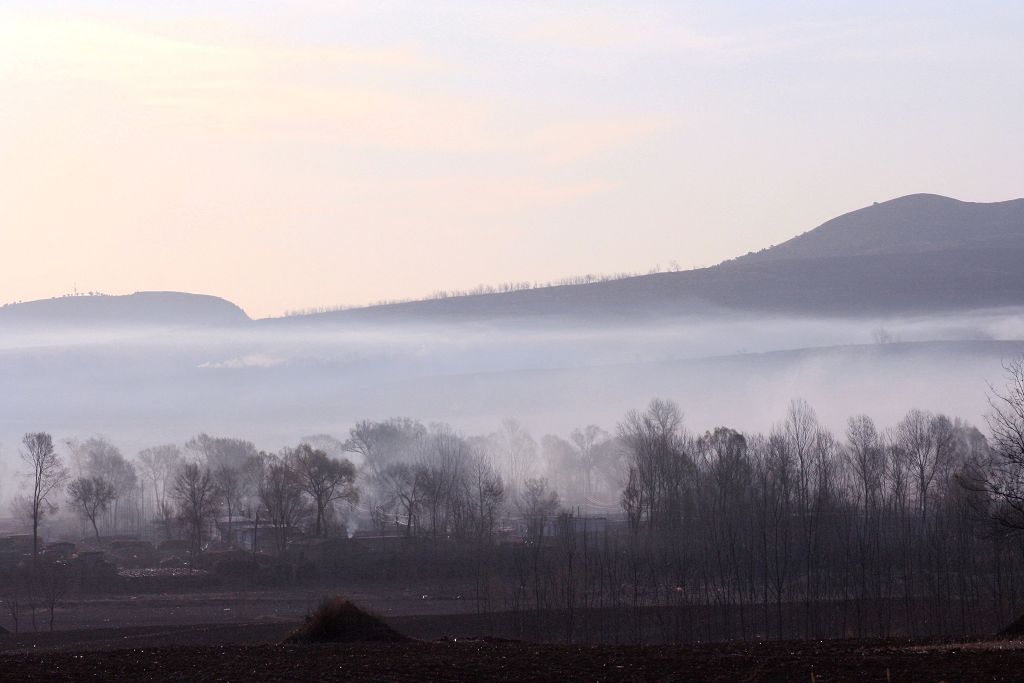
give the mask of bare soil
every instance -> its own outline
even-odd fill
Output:
[[[66,603],[57,614],[57,631],[0,634],[0,681],[41,680],[147,680],[232,681],[352,679],[370,680],[513,680],[816,681],[999,681],[1022,680],[1024,668],[1024,641],[1015,638],[963,641],[910,639],[734,642],[686,646],[554,645],[478,636],[506,631],[495,626],[501,615],[476,615],[475,605],[456,591],[412,589],[367,585],[353,588],[345,595],[382,616],[396,631],[419,640],[391,643],[286,644],[282,643],[325,594],[323,590],[95,597]]]
[[[227,645],[152,647],[86,652],[0,653],[0,678],[7,680],[141,680],[235,681],[356,679],[368,681],[590,680],[599,681],[640,680],[677,681],[1003,681],[1020,680],[1024,651],[1017,647],[966,648],[953,644],[922,645],[895,641],[841,641],[747,643],[678,647],[605,646],[565,646],[486,640],[393,643],[353,643],[341,645]]]

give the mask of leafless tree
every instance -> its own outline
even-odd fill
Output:
[[[313,448],[307,444],[301,444],[288,455],[303,490],[313,500],[315,521],[315,536],[326,535],[328,514],[335,502],[341,501],[353,506],[358,500],[358,492],[355,487],[355,469],[351,462],[346,459],[337,460],[328,458],[325,452]]]
[[[424,468],[418,465],[402,462],[394,462],[383,468],[378,478],[379,484],[383,491],[389,508],[397,508],[396,517],[396,525],[399,514],[404,520],[406,535],[415,535],[417,528],[417,520],[425,491],[425,473]]]
[[[174,480],[171,496],[176,503],[179,517],[187,529],[192,547],[193,558],[201,551],[204,532],[209,522],[216,514],[220,503],[214,481],[209,469],[196,463],[186,463],[179,470]]]
[[[32,525],[33,547],[33,561],[38,559],[38,533],[40,521],[48,514],[57,511],[57,506],[50,499],[60,491],[68,476],[68,472],[54,448],[51,435],[43,432],[25,434],[22,442],[25,448],[21,451],[21,458],[29,470],[29,492],[26,499],[25,511],[28,515]]]
[[[547,479],[527,479],[523,484],[523,490],[516,503],[519,512],[526,524],[528,538],[535,543],[539,543],[544,537],[546,523],[550,522],[558,511],[560,506],[560,501],[557,493],[549,488]]]
[[[990,386],[989,395],[990,408],[987,419],[991,435],[991,450],[975,459],[961,477],[963,485],[971,490],[983,492],[995,500],[988,513],[998,524],[1007,529],[1024,531],[1024,356],[1004,363],[1005,383],[1001,390]]]
[[[654,399],[645,412],[630,411],[619,427],[619,436],[629,455],[627,494],[623,498],[623,506],[637,506],[634,512],[638,522],[645,519],[652,530],[660,530],[670,533],[678,529],[692,500],[689,494],[695,481],[693,461],[687,449],[687,438],[683,430],[683,414],[673,401]]]
[[[288,460],[270,455],[265,461],[265,469],[258,488],[258,496],[263,507],[267,512],[269,520],[277,533],[278,552],[283,552],[287,545],[290,533],[306,515],[307,510],[300,479]]]
[[[112,518],[107,518],[110,527],[115,529],[123,527],[124,523],[119,514],[122,510],[121,501],[129,498],[137,488],[138,478],[134,467],[114,444],[104,437],[92,437],[82,442],[75,441],[85,476],[99,478],[109,483],[114,493],[111,506],[107,508],[112,514]]]
[[[417,448],[417,444],[427,435],[427,429],[419,422],[406,418],[393,418],[380,422],[365,420],[358,422],[350,431],[348,440],[344,444],[345,451],[354,454],[357,463],[361,469],[365,468],[374,476],[388,465],[396,461],[410,458]]]
[[[174,515],[174,509],[168,495],[168,486],[172,485],[174,476],[181,465],[181,451],[175,444],[167,444],[145,449],[139,453],[137,459],[139,468],[143,476],[151,485],[153,502],[158,516],[164,527],[164,533],[167,538],[171,538],[171,525]]]
[[[501,429],[492,436],[493,451],[501,464],[503,477],[513,497],[518,496],[522,483],[532,475],[536,464],[537,456],[537,445],[534,439],[521,423],[516,418],[507,418],[502,422]]]
[[[116,494],[113,485],[101,477],[95,476],[91,477],[81,477],[72,481],[68,487],[68,494],[72,504],[86,520],[91,523],[97,542],[100,538],[97,522],[97,517],[108,509]]]
[[[579,461],[583,472],[584,488],[583,494],[585,503],[589,505],[592,500],[594,493],[593,479],[598,463],[599,446],[608,439],[608,434],[597,425],[589,425],[583,428],[574,430],[570,435],[570,439],[578,451]]]

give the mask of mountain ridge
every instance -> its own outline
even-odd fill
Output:
[[[251,320],[239,306],[218,297],[174,292],[138,292],[132,295],[67,297],[15,304],[0,308],[0,324],[39,325],[140,324],[159,325],[314,324],[395,321],[441,322],[527,318],[551,319],[584,319],[736,314],[883,315],[1024,304],[1024,198],[997,202],[966,202],[940,195],[919,193],[903,196],[842,214],[782,243],[699,270],[642,275],[588,283],[555,285],[507,292],[469,294],[282,317]]]

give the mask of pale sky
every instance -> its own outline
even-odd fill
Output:
[[[49,297],[77,288],[115,293],[160,289],[217,294],[262,317],[301,307],[359,303],[503,281],[548,280],[574,274],[647,270],[656,264],[706,265],[787,239],[841,213],[908,193],[933,192],[974,202],[1024,197],[1024,2],[561,2],[387,2],[216,0],[69,2],[5,0],[0,5],[0,302]]]

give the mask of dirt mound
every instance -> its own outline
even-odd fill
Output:
[[[386,624],[381,618],[365,611],[342,597],[333,597],[324,599],[313,613],[307,616],[304,624],[293,632],[285,639],[284,643],[328,643],[351,642],[400,642],[410,640]]]
[[[1022,615],[1001,631],[998,635],[1002,637],[1013,637],[1015,638],[1024,636],[1024,615]]]

